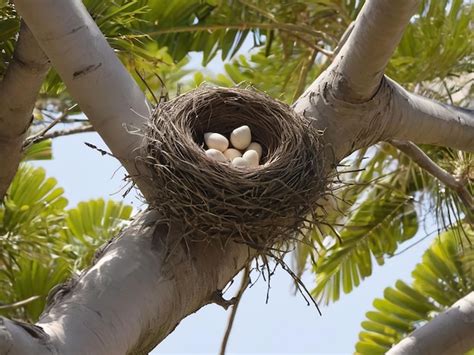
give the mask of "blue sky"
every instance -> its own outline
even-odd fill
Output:
[[[327,307],[321,307],[323,315],[319,316],[315,307],[308,307],[300,295],[295,295],[291,278],[280,269],[272,279],[269,302],[265,303],[267,287],[263,279],[244,294],[235,322],[228,349],[228,354],[295,354],[299,353],[318,354],[344,354],[353,352],[360,326],[366,312],[371,309],[373,298],[382,296],[384,288],[393,285],[398,278],[410,282],[410,273],[434,237],[422,241],[414,247],[398,256],[388,260],[382,268],[374,267],[373,275],[349,295],[344,295],[340,301]],[[35,165],[45,167],[49,176],[55,177],[64,189],[72,207],[80,201],[101,197],[107,199],[122,200],[124,172],[117,161],[110,157],[104,156],[86,146],[83,142],[89,142],[101,148],[108,149],[95,132],[80,135],[55,139],[53,143],[54,161],[35,162]],[[227,322],[228,313],[216,305],[209,305],[182,321],[178,328],[151,354],[217,354]],[[130,203],[138,210],[142,205],[131,192],[125,199],[125,203]],[[310,290],[314,285],[314,275],[306,273],[303,278]],[[212,71],[221,71],[222,63],[217,59],[207,68]],[[193,56],[189,67],[199,67],[199,56]],[[232,297],[239,282],[235,283],[226,296]],[[407,244],[425,237],[423,231]]]

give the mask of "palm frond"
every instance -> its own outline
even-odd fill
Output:
[[[25,149],[23,156],[22,161],[45,160],[49,160],[52,159],[52,143],[51,139],[49,139],[33,144]]]
[[[366,313],[367,318],[361,325],[363,330],[359,333],[359,340],[356,346],[356,354],[384,354],[395,344],[417,328],[434,318],[437,314],[449,307],[458,300],[474,290],[474,283],[472,263],[474,256],[474,248],[472,244],[463,248],[458,242],[457,234],[460,228],[467,232],[470,241],[474,243],[474,229],[466,225],[453,228],[439,236],[425,253],[421,261],[412,272],[413,282],[409,285],[399,279],[394,286],[385,289],[383,298],[375,300],[373,304],[375,309]]]
[[[49,291],[55,286],[63,282],[71,276],[71,269],[70,264],[67,260],[60,258],[43,258],[38,259],[19,258],[17,264],[11,275],[10,288],[6,289],[0,286],[0,293],[1,301],[12,303],[28,298],[37,297],[35,300],[19,307],[2,311],[0,313],[8,317],[11,317],[31,322],[36,322],[44,308]]]
[[[58,187],[55,179],[46,177],[44,169],[36,168],[23,164],[17,173],[9,189],[3,204],[0,208],[0,305],[15,305],[15,307],[0,307],[0,314],[33,322],[37,320],[44,307],[47,295],[51,288],[64,281],[90,264],[92,258],[98,247],[117,234],[130,217],[133,207],[112,201],[105,201],[101,199],[81,203],[75,208],[66,211],[67,200],[63,196],[63,189]]]
[[[106,201],[102,199],[97,199],[79,203],[77,207],[67,211],[65,227],[63,232],[65,236],[65,245],[64,250],[75,262],[75,268],[79,270],[90,264],[92,258],[94,254],[100,246],[118,234],[130,218],[132,211],[132,207],[112,200]]]
[[[341,290],[345,293],[351,292],[353,288],[358,286],[363,279],[371,275],[372,271],[372,263],[374,259],[381,266],[384,262],[384,256],[391,255],[397,250],[398,244],[412,237],[418,229],[417,216],[411,197],[386,192],[381,194],[374,190],[368,197],[353,213],[343,228],[339,229],[340,242],[320,251],[314,270],[316,274],[316,286],[313,291],[314,296],[321,298],[327,303],[338,300],[340,296]]]
[[[472,44],[474,37],[471,26],[471,21],[474,15],[474,5],[461,0],[450,1],[446,0],[426,0],[422,3],[418,16],[407,28],[388,68],[388,75],[403,84],[431,81],[436,78],[445,78],[455,73],[461,73],[472,72],[474,51]]]

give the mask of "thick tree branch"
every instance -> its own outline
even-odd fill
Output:
[[[473,198],[466,186],[466,182],[461,181],[457,179],[438,165],[416,145],[411,142],[395,140],[391,140],[390,143],[408,156],[422,168],[424,169],[439,180],[449,188],[456,192],[470,214],[474,214],[474,209]],[[471,219],[474,216],[466,216]]]
[[[324,133],[323,137],[327,146],[327,159],[332,160],[335,165],[343,158],[358,149],[372,145],[380,141],[395,139],[413,142],[419,144],[434,144],[469,151],[474,151],[474,111],[444,104],[410,93],[399,85],[386,77],[382,78],[378,91],[371,99],[364,102],[354,103],[338,98],[338,89],[331,84],[335,75],[334,71],[329,69],[319,77],[293,105],[294,109],[302,114]]]
[[[150,108],[144,94],[124,67],[89,14],[81,1],[75,0],[14,0],[15,7],[31,29],[39,43],[64,81],[69,91],[112,152],[121,162],[133,178],[146,198],[152,198],[149,186],[144,177],[138,178],[139,163],[135,159],[139,155],[138,148],[141,142],[141,136],[129,132],[141,129],[150,115]]]
[[[435,101],[409,92],[393,81],[387,78],[387,81],[392,91],[392,99],[390,111],[390,120],[386,135],[393,139],[408,140],[418,144],[431,144],[449,147],[467,151],[474,151],[474,110],[466,109],[452,106]]]
[[[440,314],[433,320],[416,330],[409,336],[393,347],[387,354],[391,355],[414,354],[427,354],[448,355],[463,354],[474,348],[474,292],[472,292],[455,303],[452,307]]]
[[[0,328],[0,349],[8,343],[1,339],[8,339],[16,347],[9,354],[104,354],[144,354],[149,352],[171,332],[183,318],[211,302],[214,291],[224,287],[248,261],[251,255],[247,247],[230,243],[226,246],[210,244],[206,242],[190,245],[190,250],[184,241],[171,249],[169,242],[178,239],[177,229],[159,223],[159,215],[153,211],[148,211],[140,216],[117,238],[100,251],[93,266],[78,278],[48,297],[52,301],[36,326],[43,334],[37,348],[30,348],[30,344],[36,342],[31,333],[23,331],[5,319],[6,329]]]
[[[0,354],[5,355],[12,355],[35,354],[41,355],[52,354],[58,354],[51,346],[45,342],[47,335],[43,332],[41,328],[28,324],[0,317]]]
[[[351,34],[339,53],[333,67],[336,73],[334,80],[337,96],[351,102],[363,102],[373,97],[377,90],[383,77],[385,68],[401,38],[405,28],[421,2],[420,0],[367,0],[356,21]]]
[[[372,145],[379,141],[392,139],[409,140],[419,144],[424,143],[435,144],[470,151],[474,151],[474,118],[473,111],[442,104],[410,93],[388,78],[383,76],[385,67],[401,37],[403,30],[419,4],[420,0],[403,0],[399,1],[383,0],[368,0],[353,26],[349,26],[341,40],[342,47],[330,67],[321,75],[316,80],[294,104],[294,109],[305,116],[312,124],[323,132],[326,149],[326,161],[333,166],[346,156],[358,149]]]
[[[2,200],[17,170],[22,154],[22,144],[32,119],[32,111],[41,85],[50,66],[47,58],[36,42],[32,34],[26,25],[22,22],[19,36],[12,59],[0,84],[0,200]]]
[[[337,97],[335,88],[331,83],[335,75],[334,71],[329,69],[322,73],[317,79],[293,105],[294,110],[303,115],[317,128],[324,133],[323,137],[326,148],[325,159],[328,164],[334,167],[345,157],[358,149],[370,146],[384,139],[386,130],[389,120],[391,91],[387,84],[384,80],[381,87],[373,98],[361,103],[353,103]]]

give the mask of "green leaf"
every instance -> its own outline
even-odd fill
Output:
[[[26,165],[22,165],[18,171],[7,193],[4,203],[4,208],[3,217],[0,223],[0,233],[10,233],[31,234],[34,230],[46,233],[48,221],[55,218],[55,216],[62,212],[67,204],[67,200],[62,196],[64,192],[62,188],[57,187],[57,181],[52,178],[47,178],[44,169],[30,167]]]
[[[18,19],[14,18],[9,18],[11,19],[3,19],[5,20],[0,19],[0,43],[4,42],[12,38],[19,30],[19,23]]]
[[[12,301],[19,301],[34,296],[40,296],[40,298],[22,307],[23,313],[22,318],[32,322],[36,322],[45,306],[46,298],[51,288],[60,283],[64,282],[71,275],[69,263],[61,259],[56,259],[48,261],[22,258],[18,263],[18,269],[14,272],[12,285],[14,298]]]
[[[374,299],[375,310],[366,314],[367,320],[363,321],[361,326],[364,330],[360,333],[356,351],[360,353],[374,351],[374,353],[384,353],[416,328],[432,319],[435,315],[449,307],[456,301],[474,290],[474,279],[471,271],[462,266],[473,254],[474,247],[470,246],[464,250],[459,247],[456,229],[452,229],[439,236],[425,253],[421,262],[415,268],[412,274],[413,278],[413,285],[408,285],[401,280],[397,281],[394,288],[388,287],[384,292],[384,299]],[[471,243],[474,242],[474,231],[472,227],[459,225],[455,228],[465,230]],[[454,266],[448,273],[446,270],[446,265]],[[434,258],[433,255],[437,255],[439,259]]]
[[[77,258],[76,263],[76,267],[80,269],[88,265],[98,247],[113,237],[117,235],[121,228],[125,226],[130,217],[133,210],[131,206],[126,205],[110,200],[106,202],[102,199],[97,199],[79,203],[77,207],[69,210],[67,213],[66,222],[67,228],[64,232],[68,242],[68,252],[73,253]]]
[[[350,293],[353,288],[358,286],[360,281],[372,274],[372,255],[376,258],[379,264],[383,263],[385,255],[393,255],[399,243],[412,237],[417,229],[417,218],[412,198],[391,193],[379,195],[375,189],[364,202],[354,211],[344,227],[339,230],[341,242],[321,252],[317,263],[314,267],[316,274],[316,286],[312,293],[317,297],[323,297],[326,303],[337,300],[339,296],[339,288],[341,280],[344,293]]]
[[[43,160],[49,160],[53,158],[52,153],[52,141],[49,139],[30,145],[24,152],[22,161]]]

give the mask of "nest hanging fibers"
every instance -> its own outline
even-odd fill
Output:
[[[166,220],[179,222],[184,228],[186,237],[192,240],[206,240],[212,238],[231,238],[237,242],[243,242],[261,251],[274,245],[294,238],[297,233],[314,221],[316,202],[325,191],[326,183],[322,170],[322,146],[320,142],[320,134],[288,106],[252,89],[201,87],[167,102],[159,104],[145,133],[143,150],[146,164],[151,168],[156,194],[156,201],[150,201],[153,208],[158,209]],[[204,153],[203,136],[205,132],[217,132],[228,136],[231,131],[242,125],[247,125],[251,128],[253,140],[263,145],[262,165],[256,168],[240,169],[209,159]]]

